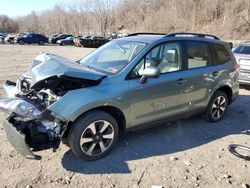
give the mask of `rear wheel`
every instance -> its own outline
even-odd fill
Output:
[[[73,153],[78,157],[87,160],[96,160],[101,158],[108,154],[116,143],[118,139],[119,131],[118,125],[115,119],[109,114],[105,112],[101,111],[91,111],[81,117],[73,124],[69,134],[69,145]]]
[[[223,117],[227,109],[228,105],[228,98],[226,94],[224,92],[220,91],[216,91],[210,100],[210,101],[207,107],[206,112],[206,118],[207,120],[212,122],[216,122],[220,121]]]

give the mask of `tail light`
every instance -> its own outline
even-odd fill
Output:
[[[234,69],[239,72],[240,68],[240,64],[236,63],[234,66]]]

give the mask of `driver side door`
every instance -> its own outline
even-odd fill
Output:
[[[132,126],[139,125],[171,117],[184,112],[184,107],[183,90],[185,83],[183,82],[182,65],[182,44],[179,42],[167,42],[169,43],[164,43],[155,47],[138,63],[136,67],[132,70],[130,79],[128,80],[129,84],[129,89],[128,96],[129,94],[130,104],[131,122]],[[157,78],[147,78],[146,82],[142,85],[139,81],[143,73],[143,70],[148,66],[153,66],[151,65],[160,67],[161,75]]]

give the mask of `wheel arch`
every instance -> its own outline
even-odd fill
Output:
[[[232,100],[233,91],[232,91],[231,87],[227,86],[229,85],[225,85],[220,87],[215,91],[222,91],[223,92],[227,95],[228,99],[228,104],[231,104]]]
[[[89,112],[97,110],[106,112],[107,113],[114,117],[117,122],[117,123],[119,127],[119,132],[120,134],[124,134],[126,129],[126,118],[124,114],[119,108],[112,106],[100,106],[88,110],[81,114],[73,121],[69,121],[65,131],[64,132],[62,136],[63,139],[68,138],[68,134],[69,134],[71,128],[72,128],[74,121],[75,121],[85,114],[89,113]]]

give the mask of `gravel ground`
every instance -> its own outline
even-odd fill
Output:
[[[82,161],[76,158],[71,152],[67,146],[61,145],[59,150],[54,153],[50,150],[37,153],[43,156],[43,159],[39,161],[29,160],[24,158],[17,153],[7,140],[1,124],[0,127],[0,187],[48,187],[52,188],[59,187],[149,187],[157,186],[170,187],[226,187],[247,187],[250,183],[250,162],[236,157],[229,152],[227,148],[229,144],[240,144],[250,146],[250,87],[240,88],[240,95],[236,101],[230,106],[224,119],[218,123],[209,123],[198,117],[158,126],[137,132],[130,133],[121,138],[118,144],[108,156],[100,160],[93,162]],[[67,57],[73,60],[77,60],[93,50],[67,46],[46,46],[26,45],[22,46],[16,45],[0,45],[0,83],[7,79],[14,80],[24,71],[32,60],[40,51],[44,51],[53,53]],[[0,93],[3,91],[0,86]]]

